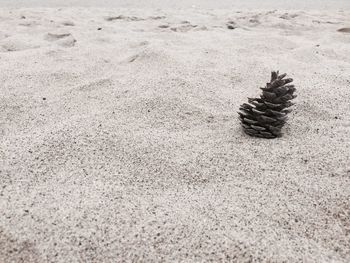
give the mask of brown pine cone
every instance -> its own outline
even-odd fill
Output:
[[[239,118],[245,133],[252,136],[266,138],[274,138],[282,136],[281,130],[287,119],[287,114],[292,110],[286,109],[294,104],[290,101],[297,96],[292,94],[296,91],[294,85],[286,85],[294,80],[290,78],[285,78],[287,74],[281,74],[280,76],[278,71],[271,73],[271,82],[266,84],[266,87],[262,88],[263,94],[258,98],[248,98],[249,103],[245,103],[240,106]]]

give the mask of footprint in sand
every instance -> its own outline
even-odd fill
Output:
[[[293,14],[285,13],[279,17],[282,19],[289,20],[290,20],[297,17],[299,15],[297,14]]]
[[[259,25],[260,23],[259,19],[254,17],[250,19],[249,18],[249,23],[252,25]]]
[[[29,49],[38,48],[42,45],[38,42],[26,36],[22,36],[18,35],[20,36],[13,36],[5,38],[0,41],[0,52],[9,52],[20,51]]]
[[[159,25],[158,27],[163,29],[168,28],[169,28],[169,25],[165,24],[161,24],[163,25]]]
[[[147,19],[152,20],[159,20],[164,19],[167,17],[163,16],[151,16]]]
[[[167,18],[164,16],[151,16],[145,19],[146,18],[142,18],[134,16],[128,16],[120,15],[118,16],[109,16],[105,17],[105,20],[108,21],[121,20],[130,21],[134,21],[151,20],[159,20]]]
[[[240,21],[240,23],[242,23],[250,27],[255,26],[257,26],[261,24],[260,19],[260,14],[256,14],[258,15],[253,15],[249,17],[250,16],[240,16],[235,19],[241,20]]]
[[[176,32],[187,32],[196,27],[197,27],[197,25],[193,25],[189,24],[188,25],[184,25],[176,27],[169,28],[173,31]]]
[[[39,22],[35,21],[27,21],[27,20],[18,24],[21,26],[23,26],[30,27],[39,26],[40,24]]]
[[[350,28],[341,28],[337,30],[338,32],[349,33],[350,33]]]
[[[4,39],[9,37],[10,35],[0,31],[0,40]]]
[[[141,41],[129,43],[131,44],[129,45],[131,48],[135,48],[142,47],[146,46],[150,44],[150,42],[145,40],[146,41]]]
[[[149,44],[146,45],[140,48],[140,50],[132,54],[130,54],[122,60],[121,61],[122,64],[126,64],[136,62],[140,62],[144,63],[148,65],[154,63],[158,65],[164,62],[164,61],[168,61],[170,58],[168,54],[165,51],[157,49],[156,47],[149,46]]]
[[[183,21],[180,26],[174,26],[169,29],[175,32],[180,32],[184,33],[190,31],[190,30],[197,31],[204,31],[209,29],[205,26],[201,26],[195,25],[190,24],[188,21]]]
[[[56,42],[59,45],[65,47],[72,47],[75,45],[76,41],[72,35],[70,34],[72,33],[64,32],[59,32],[57,33],[49,33],[45,36],[45,40],[52,42]]]
[[[74,22],[70,21],[62,21],[61,24],[65,26],[75,26]]]
[[[121,15],[117,16],[111,16],[105,17],[105,20],[108,21],[120,20],[129,21],[140,21],[145,20],[145,19],[133,16],[128,16]]]
[[[48,33],[45,38],[46,40],[51,41],[57,41],[57,40],[65,38],[71,36],[71,34],[69,33]]]

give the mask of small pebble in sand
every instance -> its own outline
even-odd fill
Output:
[[[99,30],[99,31],[103,29],[100,27],[96,29]]]

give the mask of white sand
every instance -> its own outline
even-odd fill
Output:
[[[260,9],[264,8],[275,9],[283,9],[318,10],[350,10],[350,0],[0,0],[0,7],[70,7],[74,6],[87,7],[105,7],[109,8],[113,7],[118,8],[173,8],[179,9],[193,8],[226,9],[244,8],[247,9]]]
[[[188,10],[114,9],[69,8],[65,9],[0,9],[0,262],[253,262],[350,262],[350,33],[336,31],[341,28],[350,28],[350,12],[332,11],[252,11],[192,9]],[[258,96],[272,69],[278,69],[294,78],[298,97],[282,138],[270,140],[247,137],[241,130],[236,111],[246,98]],[[236,28],[230,31],[226,26],[231,20]]]

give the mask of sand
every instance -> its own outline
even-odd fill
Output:
[[[350,12],[345,11],[213,10],[194,8],[183,10],[168,9],[76,8],[0,9],[0,262],[298,262],[350,262]],[[269,80],[271,70],[279,70],[294,78],[298,96],[282,138],[270,140],[249,137],[242,132],[237,116],[239,105],[260,94],[259,88]]]
[[[315,10],[350,10],[350,0],[218,0],[165,0],[84,0],[0,0],[0,7],[73,7],[84,7],[129,8],[142,8],[183,9],[191,8],[212,9],[270,9]]]

